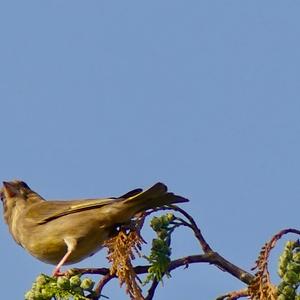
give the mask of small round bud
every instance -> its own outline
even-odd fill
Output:
[[[166,215],[169,222],[173,221],[174,219],[175,218],[173,213],[167,213]]]
[[[297,253],[294,253],[292,258],[294,262],[299,263],[300,263],[300,252],[295,252]]]
[[[83,296],[84,294],[83,289],[81,287],[77,286],[72,289],[76,294],[81,295]]]
[[[293,257],[292,252],[292,251],[288,249],[284,249],[283,253],[282,254],[283,257],[287,260],[288,260],[292,259],[292,255]]]
[[[90,291],[93,289],[95,282],[93,281],[89,278],[84,278],[86,279],[83,279],[80,286],[83,290]]]
[[[300,264],[294,262],[290,262],[287,266],[287,271],[293,271],[299,274],[300,272]]]
[[[45,299],[42,294],[41,292],[37,291],[35,291],[34,294],[34,300],[44,300]]]
[[[299,279],[299,278],[298,274],[292,271],[287,271],[289,272],[286,272],[283,278],[284,281],[290,284],[292,284],[292,285],[297,283]]]
[[[170,221],[169,220],[167,216],[168,215],[164,215],[161,217],[162,223],[162,227],[166,228],[169,224]]]
[[[47,281],[46,277],[42,274],[38,276],[35,281],[37,285],[41,286],[46,284],[47,282]]]
[[[25,296],[25,300],[34,300],[34,292],[30,290],[31,291],[26,292]]]
[[[277,298],[277,300],[287,300],[286,296],[282,294],[280,294]]]
[[[297,243],[296,241],[287,241],[285,245],[286,249],[288,249],[293,250],[293,249]]]
[[[42,289],[41,292],[41,293],[43,297],[43,299],[51,299],[53,295],[53,292],[50,291],[46,289]]]
[[[289,261],[286,256],[282,255],[279,257],[279,268],[283,271],[285,272],[287,265]]]
[[[284,294],[287,298],[287,299],[291,298],[294,299],[295,295],[295,291],[291,286],[287,286],[282,290],[282,294]]]
[[[153,250],[158,251],[160,251],[163,247],[164,249],[165,243],[163,240],[157,239],[153,239],[152,244],[152,246]]]
[[[69,278],[73,276],[78,275],[80,273],[77,268],[72,268],[70,269],[65,272],[65,275]]]
[[[289,284],[283,281],[281,281],[278,285],[277,287],[279,292],[282,292],[282,290],[285,289],[283,288]]]
[[[284,275],[286,270],[279,267],[277,271],[278,275],[282,278]]]
[[[59,277],[58,276],[57,282],[57,286],[62,289],[66,290],[70,288],[70,281],[67,277],[63,276]]]
[[[161,229],[163,230],[160,230],[157,234],[160,239],[164,240],[168,235],[168,233],[166,229]]]
[[[70,279],[70,283],[71,287],[79,287],[81,283],[81,280],[79,275],[74,275],[76,276],[72,276]]]
[[[160,219],[161,218],[155,217],[153,217],[150,223],[150,224],[154,231],[156,231],[160,229],[162,225],[162,223]]]

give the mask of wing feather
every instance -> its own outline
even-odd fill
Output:
[[[32,220],[38,224],[43,224],[63,216],[75,213],[86,210],[95,209],[119,200],[112,198],[104,198],[102,199],[88,199],[84,200],[62,201],[46,201],[34,204],[30,208],[26,213],[25,217]]]

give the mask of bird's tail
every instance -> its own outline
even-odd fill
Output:
[[[126,205],[127,211],[131,213],[131,217],[140,212],[147,211],[145,210],[161,207],[167,205],[185,202],[188,202],[189,200],[185,198],[170,192],[168,192],[167,186],[159,182],[154,185],[148,189],[144,191],[136,190],[128,193],[121,197],[123,199],[122,204]],[[127,195],[130,197],[123,197]]]

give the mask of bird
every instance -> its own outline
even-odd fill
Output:
[[[152,209],[189,201],[185,198],[168,191],[167,186],[159,181],[147,190],[135,189],[119,197],[114,197],[91,199],[69,200],[46,200],[27,185],[24,181],[18,180],[4,181],[0,196],[3,206],[4,219],[12,236],[17,243],[33,256],[39,260],[56,266],[53,271],[52,276],[59,276],[61,266],[76,263],[98,252],[103,246],[104,242],[115,235],[118,227],[124,224],[128,224],[137,214]]]

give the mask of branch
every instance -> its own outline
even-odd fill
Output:
[[[116,276],[109,274],[111,273],[109,273],[102,277],[102,278],[98,283],[95,289],[95,294],[96,294],[94,298],[92,299],[97,300],[101,297],[102,291],[102,290],[107,283]]]
[[[168,272],[183,266],[187,268],[189,264],[198,263],[209,263],[232,275],[249,286],[254,280],[256,276],[240,268],[227,260],[218,253],[212,250],[212,249],[206,241],[195,221],[187,212],[176,206],[172,205],[173,206],[160,208],[160,210],[174,210],[182,214],[187,220],[187,221],[177,217],[178,224],[186,226],[193,230],[195,236],[199,242],[204,254],[187,256],[182,258],[171,261],[168,268]],[[111,275],[109,268],[85,268],[83,269],[76,269],[73,271],[83,274],[97,274],[105,276],[99,281],[95,291],[99,298],[103,288],[107,282],[116,277],[116,275]],[[276,234],[267,245],[267,254],[274,247],[276,243],[284,234],[291,233],[300,234],[299,230],[288,228],[290,229],[285,229]],[[246,296],[249,290],[242,290],[240,291],[232,292],[219,297],[218,299],[237,299]],[[153,300],[154,294],[159,282],[155,279],[148,291],[148,294],[145,300]],[[135,274],[147,274],[150,265],[144,265],[140,266],[133,267]],[[144,218],[157,210],[153,210],[143,215],[140,222],[139,232],[143,224]]]
[[[144,299],[147,300],[152,300],[154,296],[154,294],[159,282],[155,279],[154,279],[150,288],[148,291],[148,294],[146,298]]]
[[[220,296],[215,299],[218,300],[234,300],[244,297],[248,297],[249,295],[247,287],[246,289],[243,289],[239,291],[235,291],[228,293],[225,295]]]
[[[212,251],[212,249],[209,245],[204,238],[201,231],[194,220],[191,215],[190,215],[185,211],[179,207],[175,205],[170,205],[170,207],[174,210],[179,212],[187,218],[190,223],[190,226],[189,226],[193,231],[195,236],[199,242],[202,249],[204,253],[206,253]]]
[[[189,227],[193,231],[196,238],[199,242],[204,254],[187,256],[176,260],[171,261],[168,270],[170,272],[175,269],[182,266],[188,267],[189,264],[196,263],[208,263],[216,266],[225,272],[227,272],[248,285],[250,284],[255,277],[251,274],[233,264],[214,251],[212,249],[206,241],[195,221],[186,211],[174,205],[170,205],[172,206],[160,208],[160,210],[173,210],[178,212],[184,216],[188,221],[175,217],[180,224]],[[108,268],[78,269],[78,272],[82,274],[99,274],[104,276],[96,288],[97,295],[100,295],[103,288],[106,283],[116,276],[114,275],[110,275],[110,271]],[[154,294],[159,282],[154,280],[147,294],[146,300],[153,300]],[[136,274],[147,274],[150,265],[145,265],[143,266],[135,266],[133,269]],[[138,224],[138,232],[140,232],[142,226],[145,218],[157,210],[153,210],[143,215]]]
[[[168,271],[171,271],[182,266],[186,267],[190,264],[199,263],[208,263],[216,266],[229,273],[243,282],[249,284],[254,277],[253,275],[245,271],[229,262],[216,252],[212,252],[204,254],[187,256],[182,258],[171,261],[169,266]],[[81,269],[75,269],[73,270],[81,274],[97,274],[105,276],[110,272],[108,268],[85,268]],[[137,266],[133,268],[136,274],[144,274],[148,273],[148,269],[151,265],[145,265],[141,266]],[[113,274],[112,277],[116,277]]]

